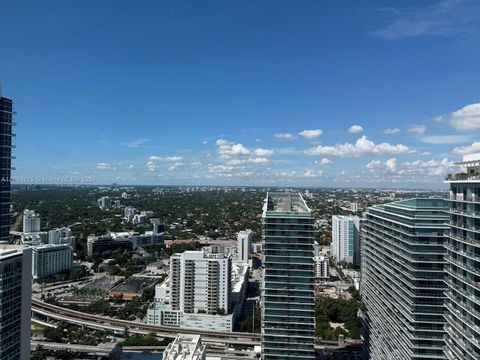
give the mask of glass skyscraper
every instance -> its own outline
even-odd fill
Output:
[[[446,180],[450,185],[450,228],[446,235],[447,240],[446,247],[447,251],[446,258],[448,265],[446,269],[446,282],[447,286],[446,297],[446,343],[445,354],[448,359],[469,360],[480,359],[480,154],[472,154],[464,156],[463,162],[459,164],[467,168],[467,173],[460,173],[456,175],[449,175]]]
[[[446,200],[426,198],[405,200],[371,207],[364,214],[361,233],[362,248],[361,292],[364,305],[364,347],[369,359],[374,360],[397,359],[444,359],[445,289],[444,231],[447,229],[448,209]]]
[[[10,228],[11,224],[10,205],[11,204],[10,195],[11,157],[12,141],[12,130],[13,107],[12,100],[2,97],[0,85],[0,241],[8,241],[10,238]]]
[[[314,262],[314,220],[310,210],[299,193],[269,192],[264,203],[262,219],[263,261],[262,308],[262,359],[266,360],[293,359],[315,359],[314,343],[315,339]]]
[[[4,245],[0,245],[0,360],[26,360],[30,359],[30,339],[31,335],[30,331],[31,321],[31,273],[32,269],[31,254],[31,249],[20,246]]]

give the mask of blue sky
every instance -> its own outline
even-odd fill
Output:
[[[474,1],[300,1],[49,1],[0,0],[2,43],[0,74],[4,96],[14,99],[17,113],[15,177],[95,176],[97,183],[148,184],[189,184],[396,187],[442,187],[442,176],[455,169],[453,162],[461,159],[462,154],[480,151],[480,75],[480,5]]]

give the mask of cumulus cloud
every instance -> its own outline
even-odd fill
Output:
[[[447,158],[440,159],[442,160],[433,159],[426,161],[419,160],[403,162],[399,165],[394,157],[385,161],[374,160],[366,165],[370,172],[379,176],[381,175],[388,178],[382,178],[392,180],[401,181],[401,179],[407,179],[410,181],[415,181],[415,177],[422,176],[423,181],[429,176],[442,176],[455,170],[455,164]]]
[[[359,125],[352,125],[348,130],[349,133],[359,133],[364,131],[363,127]]]
[[[154,172],[158,170],[158,165],[155,161],[149,160],[146,164],[146,169],[149,171]]]
[[[400,144],[396,145],[385,143],[376,144],[364,135],[357,140],[355,144],[348,143],[340,144],[333,146],[325,146],[319,145],[309,149],[305,153],[308,155],[321,155],[347,157],[354,157],[370,155],[397,154],[406,154],[416,152],[408,147]]]
[[[107,170],[114,169],[114,167],[109,163],[105,162],[101,162],[96,165],[96,168],[100,170]]]
[[[216,145],[218,146],[217,151],[220,156],[223,156],[223,158],[227,158],[231,156],[244,155],[249,155],[250,151],[243,145],[239,143],[235,143],[228,141],[224,139],[221,139],[217,140]]]
[[[259,148],[254,151],[254,153],[255,155],[260,156],[269,156],[273,154],[275,152],[272,150]]]
[[[426,126],[425,125],[417,124],[411,124],[407,129],[408,132],[411,133],[417,134],[419,135],[423,134],[426,130]]]
[[[397,134],[401,132],[401,130],[397,128],[388,128],[384,130],[384,133],[390,135],[392,135]]]
[[[304,130],[298,133],[301,136],[309,140],[311,140],[315,139],[319,137],[323,134],[323,131],[320,129],[312,129],[310,130]]]
[[[426,161],[417,160],[412,162],[406,162],[402,163],[401,168],[398,172],[398,174],[403,175],[419,175],[426,176],[424,175],[435,176],[442,176],[450,172],[455,171],[455,166],[453,162],[447,158],[444,158],[440,160],[433,159]]]
[[[465,155],[469,154],[476,153],[480,152],[480,141],[476,141],[478,142],[474,142],[470,145],[461,147],[457,147],[452,151],[456,154],[461,155]]]
[[[458,130],[463,131],[469,131],[473,130],[480,129],[480,103],[472,103],[474,104],[467,105],[460,109],[451,113],[451,114],[438,117],[449,122],[451,126]]]
[[[177,162],[175,163],[168,168],[168,171],[173,171],[177,170],[183,166],[184,164],[181,162]]]
[[[322,165],[326,165],[333,164],[333,163],[330,159],[326,158],[322,158],[320,161],[316,161],[316,163],[320,163]]]
[[[289,140],[287,141],[295,140],[296,138],[296,136],[290,133],[277,133],[273,135],[276,139],[283,140]]]

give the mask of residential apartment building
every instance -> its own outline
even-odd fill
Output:
[[[446,286],[444,282],[445,264],[444,232],[447,228],[448,211],[446,201],[442,199],[425,198],[404,200],[368,208],[364,214],[362,225],[362,245],[361,290],[364,307],[364,345],[368,358],[372,360],[397,359],[444,359],[444,303]]]
[[[249,255],[250,251],[250,246],[252,239],[253,235],[252,230],[248,229],[244,231],[240,231],[237,236],[238,247],[237,252],[237,259],[242,262],[248,262]]]
[[[229,311],[229,300],[231,289],[232,258],[230,255],[209,253],[205,251],[185,251],[184,253],[172,255],[171,260],[173,266],[170,268],[171,286],[172,308],[180,311],[184,313],[227,314]]]
[[[32,275],[34,279],[43,278],[60,273],[63,271],[72,269],[73,263],[73,252],[70,245],[62,244],[57,245],[51,244],[36,246],[32,247]]]
[[[266,360],[289,359],[314,359],[315,321],[314,280],[315,275],[314,256],[314,220],[311,212],[300,193],[274,192],[269,192],[264,202],[262,218],[263,277],[262,288],[262,328],[261,333],[262,359]]]
[[[30,344],[31,334],[30,330],[31,322],[31,249],[19,246],[5,245],[0,245],[0,353],[0,360],[30,360]]]
[[[59,228],[48,231],[48,243],[51,244],[58,245],[62,244],[66,244],[71,246],[74,251],[75,249],[75,237],[72,232],[70,228],[66,227],[62,227],[64,228]]]
[[[446,343],[445,354],[447,359],[469,360],[480,359],[480,153],[463,156],[463,162],[458,164],[466,168],[467,173],[448,176],[446,180],[450,187],[450,210],[449,229],[446,233],[446,283],[447,287],[446,296]]]
[[[348,263],[352,263],[356,265],[360,265],[360,218],[356,216],[332,215],[332,233],[331,252],[332,256],[336,262],[344,261]]]
[[[39,232],[41,228],[41,218],[39,214],[34,211],[36,210],[31,210],[25,209],[23,212],[23,233],[32,233]]]
[[[330,278],[330,269],[329,260],[327,257],[318,255],[320,256],[314,256],[315,268],[315,279],[322,282],[324,281],[328,281]]]

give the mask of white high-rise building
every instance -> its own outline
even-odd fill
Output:
[[[331,253],[336,262],[344,261],[358,265],[360,264],[360,239],[359,234],[360,224],[360,220],[358,216],[354,216],[332,215],[332,234]]]
[[[61,244],[59,245],[48,244],[46,245],[32,247],[32,274],[33,278],[42,278],[62,272],[62,271],[71,269],[73,264],[73,259],[72,248],[68,245]]]
[[[206,359],[206,346],[202,344],[201,340],[200,335],[178,334],[174,341],[167,346],[163,354],[163,360],[202,360]]]
[[[248,262],[249,255],[250,251],[250,245],[252,240],[253,234],[251,230],[247,228],[247,230],[239,232],[237,237],[238,245],[237,256],[238,260],[244,262]]]
[[[123,217],[126,221],[131,222],[136,214],[138,213],[138,210],[135,208],[130,206],[126,206],[123,211]]]
[[[124,199],[128,199],[128,193],[124,192],[121,194],[122,199],[123,198]]]
[[[205,251],[185,251],[187,252],[172,255],[170,259],[170,280],[171,278],[170,289],[171,305],[173,310],[179,310],[183,313],[228,314],[229,310],[229,299],[231,291],[231,283],[232,259],[231,255],[219,254],[212,254]]]
[[[26,233],[39,232],[41,227],[41,219],[39,214],[34,211],[36,210],[31,210],[25,209],[23,213],[23,232]]]
[[[75,237],[72,232],[70,228],[66,227],[62,228],[59,228],[51,230],[48,233],[48,243],[51,244],[57,245],[62,244],[66,244],[71,246],[74,251],[75,249]]]
[[[356,202],[352,202],[350,205],[350,211],[353,212],[357,212],[358,210],[358,204]]]
[[[0,356],[0,360],[30,360],[31,318],[31,249],[20,246],[4,245],[0,245]]]

